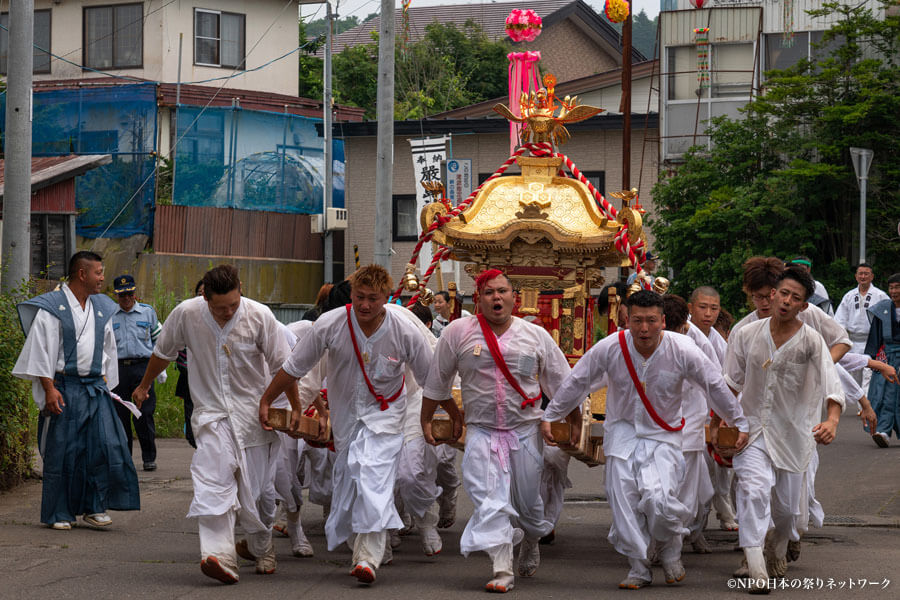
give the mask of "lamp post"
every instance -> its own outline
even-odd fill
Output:
[[[851,147],[850,150],[852,161],[860,190],[860,230],[859,253],[859,263],[866,262],[866,199],[868,172],[872,162],[874,151],[870,149]]]

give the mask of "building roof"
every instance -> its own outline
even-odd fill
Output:
[[[323,117],[323,104],[321,100],[254,90],[235,89],[186,84],[181,86],[180,101],[183,105],[220,107],[232,105],[232,100],[237,98],[242,108],[248,109],[292,114],[316,118]],[[111,77],[76,79],[34,81],[34,91],[132,85],[143,82],[143,80],[127,81]],[[173,83],[157,83],[157,93],[158,101],[161,106],[175,106],[178,85]],[[335,104],[335,119],[345,121],[361,121],[365,113],[365,109]]]
[[[555,93],[557,97],[581,94],[601,88],[621,84],[622,76],[622,69],[618,68],[609,71],[559,83],[555,87]],[[491,110],[496,103],[507,103],[509,98],[504,96],[432,115],[431,119],[454,119],[480,117],[490,117],[503,118]],[[648,60],[632,66],[632,80],[650,77],[656,67],[657,60]]]
[[[466,5],[412,6],[408,9],[410,41],[414,42],[422,39],[426,32],[426,27],[432,23],[454,24],[461,28],[470,19],[480,26],[489,39],[496,41],[505,37],[505,21],[511,10],[517,8],[534,10],[543,20],[543,27],[550,27],[556,22],[569,18],[582,27],[594,39],[615,49],[621,54],[621,39],[619,34],[605,18],[600,16],[582,0],[534,0],[526,4],[520,1],[470,3]],[[380,26],[380,15],[336,36],[332,40],[333,53],[340,53],[344,48],[372,42],[372,33],[378,31]],[[395,30],[399,38],[402,25],[402,9],[395,10]],[[647,60],[639,50],[632,48],[632,55],[635,62]],[[325,50],[319,49],[316,56],[322,57]]]
[[[505,119],[484,117],[480,118],[468,118],[444,119],[428,118],[421,120],[394,121],[394,136],[413,136],[443,134],[472,134],[509,133],[509,124]],[[565,124],[570,132],[606,130],[621,130],[623,126],[623,115],[603,113],[580,122]],[[334,138],[374,137],[377,135],[377,120],[360,122],[336,124],[332,127]],[[632,130],[655,129],[659,127],[659,117],[658,113],[642,114],[632,113]],[[321,125],[317,123],[317,131],[321,131]]]
[[[101,155],[76,155],[45,157],[32,157],[31,164],[31,188],[33,192],[67,179],[73,178],[97,167],[110,163],[113,158],[108,154]],[[4,196],[5,186],[5,160],[0,159],[0,198]]]

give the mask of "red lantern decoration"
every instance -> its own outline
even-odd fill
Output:
[[[542,18],[533,10],[529,9],[525,10],[517,9],[513,9],[505,21],[505,31],[514,42],[531,42],[541,33],[542,25]]]
[[[705,2],[705,0],[690,0],[690,4],[695,8],[698,9],[702,9],[703,6]]]

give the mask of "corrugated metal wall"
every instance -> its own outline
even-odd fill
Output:
[[[75,199],[75,178],[70,178],[44,188],[38,190],[31,195],[31,211],[35,213],[60,213],[73,214],[76,212]]]
[[[322,234],[310,234],[311,215],[289,214],[210,207],[168,206],[159,205],[156,209],[153,246],[156,252],[167,253],[317,261],[323,260],[322,243]],[[343,257],[343,231],[336,231],[334,237],[335,257]]]
[[[677,12],[686,14],[683,18],[690,21],[693,14],[700,23],[678,28],[682,35],[692,37],[693,28],[707,26],[708,16],[700,16],[710,10],[717,13],[723,9],[740,10],[762,10],[764,33],[780,33],[786,30],[783,0],[707,0],[705,9],[697,10],[692,8],[689,0],[677,0],[664,6],[667,10],[671,4],[675,10],[664,14],[673,15]],[[817,31],[829,29],[836,19],[832,18],[813,18],[808,15],[806,11],[823,8],[824,0],[793,0],[793,31]],[[884,8],[875,0],[859,1],[865,3],[878,19],[884,19]],[[718,21],[715,16],[709,25],[712,35],[716,36],[718,31],[728,31],[729,24]],[[690,40],[669,43],[669,45],[677,45],[694,43]],[[667,18],[670,23],[674,24],[675,20]],[[717,38],[711,36],[711,42]],[[735,18],[741,18],[735,14]]]
[[[726,10],[709,9],[668,12],[661,14],[661,37],[663,46],[695,45],[694,28],[710,27],[710,42],[754,42],[758,36],[762,7],[740,7]]]

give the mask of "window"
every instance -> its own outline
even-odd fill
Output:
[[[200,9],[195,9],[194,17],[194,62],[198,65],[214,66],[241,69],[245,68],[245,15]]]
[[[730,44],[712,44],[711,89],[713,98],[750,97],[753,78],[754,60],[753,43],[732,43]]]
[[[50,73],[50,57],[49,53],[51,42],[50,36],[51,10],[34,10],[34,30],[33,73]],[[9,37],[7,29],[9,25],[9,13],[1,13],[0,18],[0,24],[3,28],[0,32],[0,73],[7,74],[8,49]]]
[[[393,195],[393,241],[414,241],[418,240],[417,221],[418,217],[416,207],[416,194]]]
[[[84,8],[84,63],[87,67],[97,69],[137,68],[142,67],[143,35],[143,4],[138,3]]]

